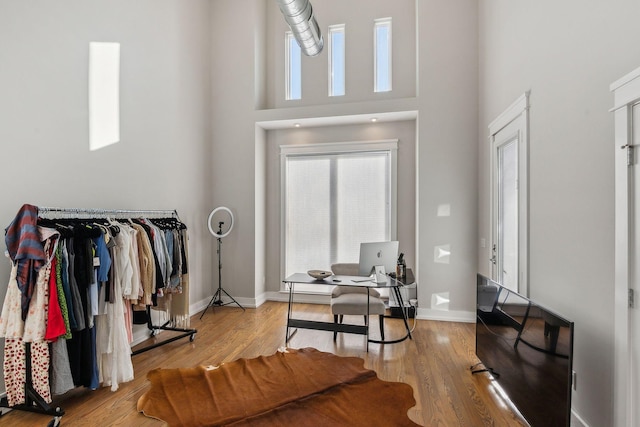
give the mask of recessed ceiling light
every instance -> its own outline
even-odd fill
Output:
[[[302,125],[300,123],[294,123],[294,127],[298,128]]]
[[[371,122],[376,122],[379,120],[375,117],[373,117],[372,119],[371,117]]]

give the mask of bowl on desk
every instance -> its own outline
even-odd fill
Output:
[[[307,274],[315,279],[320,280],[322,280],[333,275],[333,273],[329,271],[317,270],[311,270],[307,271]]]

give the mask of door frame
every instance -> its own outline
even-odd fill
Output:
[[[615,187],[615,248],[614,311],[614,426],[632,427],[632,407],[639,397],[640,390],[631,382],[628,374],[633,367],[632,356],[633,345],[630,325],[629,290],[633,288],[630,272],[631,262],[631,242],[629,236],[633,226],[632,222],[630,198],[633,188],[630,184],[630,169],[627,164],[627,149],[621,149],[633,143],[631,108],[640,101],[640,67],[610,85],[610,89],[614,94],[614,106],[610,111],[614,113]]]
[[[528,163],[529,155],[529,102],[530,90],[523,94],[495,119],[488,125],[489,131],[490,169],[489,177],[490,197],[490,226],[491,230],[490,247],[492,257],[488,260],[490,272],[495,279],[495,272],[493,256],[493,249],[497,234],[494,218],[496,214],[495,173],[495,160],[494,145],[499,132],[511,124],[515,124],[515,134],[517,131],[518,145],[518,266],[519,273],[518,292],[525,296],[529,297],[529,225],[528,221],[529,215],[529,167]]]

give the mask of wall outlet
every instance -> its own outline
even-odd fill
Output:
[[[577,375],[576,371],[572,370],[571,380],[572,382],[572,386],[573,390],[577,390]]]

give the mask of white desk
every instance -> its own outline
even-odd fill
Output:
[[[296,319],[292,318],[292,312],[294,289],[296,283],[303,284],[332,285],[349,286],[371,288],[386,288],[392,290],[401,307],[405,306],[400,289],[405,286],[404,283],[388,276],[386,283],[375,283],[371,281],[365,281],[366,278],[359,276],[345,276],[337,275],[331,276],[325,279],[315,279],[306,273],[295,273],[283,280],[289,288],[286,335],[285,343],[286,345],[297,330],[290,334],[289,332],[290,328],[296,328],[320,330],[367,335],[367,351],[369,342],[385,344],[397,343],[406,340],[407,338],[412,339],[411,332],[408,322],[406,310],[402,310],[403,316],[402,315],[406,330],[406,335],[401,338],[393,340],[375,340],[369,339],[369,329],[368,325],[357,325],[328,322],[324,322]],[[367,311],[370,305],[367,304]]]

